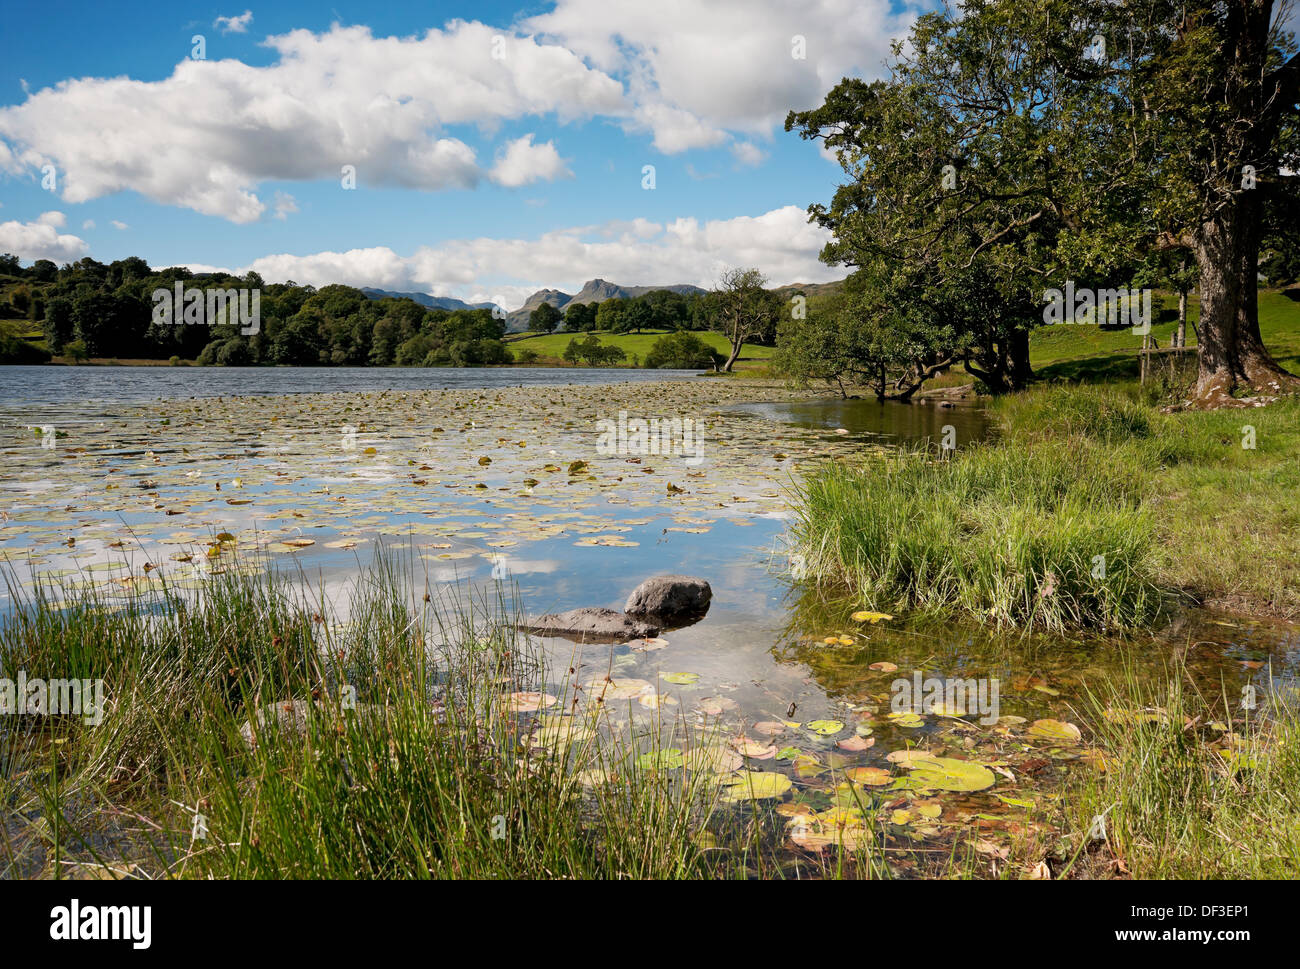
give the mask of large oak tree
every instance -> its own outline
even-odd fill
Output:
[[[810,215],[835,234],[822,258],[890,276],[899,295],[922,306],[974,278],[984,287],[971,301],[1005,305],[990,317],[955,318],[962,339],[953,349],[993,390],[1014,389],[1028,378],[1027,306],[1071,279],[1078,287],[1115,288],[1143,279],[1156,249],[1185,248],[1197,263],[1201,289],[1200,372],[1193,403],[1205,407],[1231,403],[1235,392],[1276,393],[1300,388],[1300,381],[1275,364],[1259,336],[1255,285],[1261,237],[1295,211],[1297,80],[1300,64],[1277,23],[1288,4],[1266,0],[967,0],[957,9],[920,17],[906,45],[897,45],[887,81],[844,80],[812,111],[791,113],[785,127],[823,140],[850,177],[827,206],[813,205]]]

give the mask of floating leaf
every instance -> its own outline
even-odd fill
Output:
[[[685,762],[683,752],[676,748],[667,748],[647,752],[637,757],[637,766],[644,770],[676,769],[682,767]]]
[[[874,624],[884,620],[891,620],[895,617],[891,615],[878,612],[868,611],[859,611],[853,613],[851,618],[856,621]]]
[[[912,789],[928,789],[969,792],[982,790],[992,786],[996,779],[993,773],[983,766],[969,761],[963,761],[951,758],[935,758],[931,760],[918,760],[911,763],[909,776],[895,783],[896,787]]]
[[[501,700],[508,711],[515,713],[523,713],[532,712],[552,706],[558,702],[557,698],[551,695],[539,692],[522,691],[502,695]]]
[[[891,782],[893,777],[889,771],[878,767],[858,767],[845,771],[845,776],[854,783],[869,786],[882,786]]]
[[[1041,719],[1033,722],[1028,730],[1028,734],[1033,737],[1063,743],[1078,743],[1081,739],[1081,733],[1078,727],[1070,723],[1052,719]]]
[[[818,719],[807,722],[804,726],[809,730],[821,736],[829,736],[844,730],[845,724],[840,720]]]
[[[696,683],[699,679],[699,674],[691,672],[670,672],[660,674],[661,678],[670,683],[682,685],[687,685]]]
[[[734,802],[756,799],[769,799],[783,796],[792,786],[792,782],[787,775],[775,772],[760,772],[746,771],[727,781],[727,789],[723,795],[724,799]]]

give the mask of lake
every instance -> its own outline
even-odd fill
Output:
[[[24,596],[36,581],[73,588],[93,586],[122,603],[162,589],[199,589],[211,574],[281,570],[341,605],[360,572],[380,555],[400,563],[417,591],[453,597],[499,593],[508,610],[529,615],[593,605],[618,609],[641,579],[681,572],[709,580],[714,602],[703,621],[648,642],[582,647],[562,639],[542,640],[558,671],[571,668],[573,683],[598,675],[670,685],[657,708],[696,726],[708,720],[747,740],[763,769],[794,776],[801,802],[823,811],[831,800],[820,765],[879,767],[888,751],[961,742],[973,754],[995,757],[1006,736],[944,715],[899,721],[886,716],[898,677],[997,680],[1003,717],[1069,719],[1086,690],[1124,669],[1159,678],[1174,650],[1183,650],[1199,686],[1236,696],[1244,686],[1294,681],[1300,659],[1300,635],[1291,627],[1189,611],[1160,633],[1127,640],[1087,633],[1058,637],[1004,633],[964,623],[924,624],[901,616],[865,623],[851,614],[881,604],[840,601],[801,584],[783,543],[801,475],[824,460],[885,460],[897,445],[939,441],[950,427],[959,450],[992,434],[988,415],[975,403],[816,400],[772,383],[621,370],[346,370],[9,367],[0,372],[0,555]],[[599,424],[623,416],[689,421],[698,431],[698,462],[677,453],[602,453]],[[1004,818],[1025,811],[987,794],[953,801],[951,809]],[[1081,755],[1065,750],[1037,781],[1049,791]],[[628,704],[627,729],[647,730],[648,711]],[[6,591],[0,611],[15,607]]]

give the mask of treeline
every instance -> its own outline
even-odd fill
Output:
[[[572,332],[641,333],[645,331],[664,330],[672,332],[718,329],[723,307],[718,292],[682,293],[660,288],[632,298],[615,298],[583,304],[570,302],[562,311],[546,302],[531,310],[527,329],[534,332]],[[768,326],[757,328],[750,341],[771,346],[776,338],[777,312],[773,311]],[[779,307],[781,299],[772,293],[773,306]]]
[[[403,297],[372,300],[356,288],[340,285],[266,284],[256,272],[241,276],[220,273],[196,275],[183,268],[151,269],[142,258],[132,257],[105,264],[86,258],[60,268],[48,260],[39,260],[25,269],[14,255],[0,256],[0,281],[9,293],[3,309],[10,319],[23,319],[42,333],[49,352],[77,359],[95,358],[196,360],[199,364],[331,366],[467,366],[508,363],[512,359],[502,339],[506,323],[487,310],[431,310]],[[152,294],[159,289],[174,291],[178,282],[183,289],[259,291],[260,314],[255,333],[223,318],[195,324],[157,322]]]

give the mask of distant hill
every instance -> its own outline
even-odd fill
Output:
[[[562,311],[571,303],[585,304],[613,299],[631,299],[655,290],[663,289],[683,294],[704,293],[704,288],[689,284],[624,286],[598,278],[586,282],[578,293],[572,295],[556,289],[542,289],[531,294],[519,308],[506,314],[507,331],[513,333],[526,332],[530,313],[543,303],[548,303]],[[363,286],[360,290],[372,299],[393,298],[408,298],[426,307],[451,310],[457,309],[490,308],[496,304],[488,302],[471,304],[452,297],[435,297],[424,293],[387,291]],[[799,283],[776,287],[774,291],[782,294],[802,292],[809,296],[839,289],[844,281],[826,283]]]
[[[368,297],[375,300],[386,298],[405,298],[432,309],[441,309],[450,310],[465,309],[492,308],[495,304],[490,302],[468,303],[459,299],[450,297],[436,297],[425,293],[389,291],[368,287],[361,287],[361,291]]]
[[[662,289],[684,294],[705,292],[702,288],[689,284],[678,284],[635,286],[622,286],[598,278],[587,281],[579,292],[573,296],[553,289],[540,290],[530,295],[521,308],[507,315],[508,332],[521,332],[526,330],[531,312],[544,302],[549,303],[562,311],[571,303],[584,304],[612,299],[630,299],[652,291]]]

